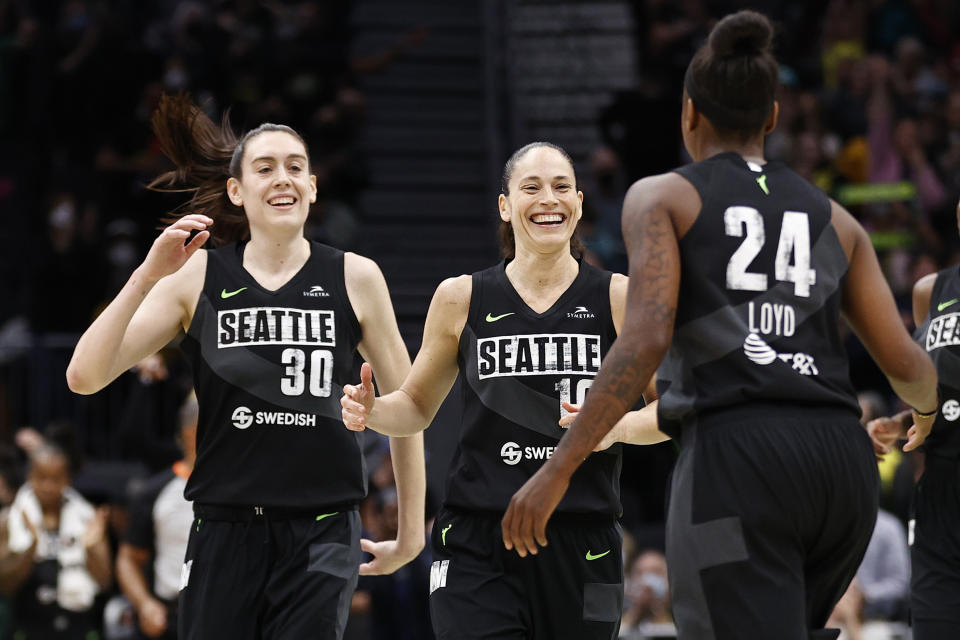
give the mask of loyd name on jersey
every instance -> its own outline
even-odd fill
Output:
[[[600,337],[596,335],[574,334],[532,334],[526,335],[503,336],[477,339],[477,351],[479,379],[502,376],[596,374],[600,366]]]
[[[218,311],[218,348],[254,345],[296,345],[336,347],[336,338],[334,312],[329,310],[311,310],[270,307],[256,307],[224,310]]]

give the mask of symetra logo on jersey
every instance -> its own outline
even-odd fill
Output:
[[[331,295],[325,291],[323,287],[319,285],[314,285],[308,290],[303,291],[303,297],[328,297]]]
[[[258,345],[322,346],[329,347],[336,347],[335,316],[332,310],[309,310],[274,307],[254,307],[218,311],[218,348]]]
[[[960,317],[960,312],[954,312],[934,318],[931,322],[926,335],[925,347],[928,352],[941,347],[950,346],[954,346],[960,344],[960,323],[958,323],[958,317]]]
[[[492,377],[538,375],[584,375],[595,376],[600,367],[600,336],[581,334],[532,334],[482,338],[477,340],[478,373],[480,380]]]
[[[567,312],[567,318],[586,319],[591,319],[597,316],[592,312],[585,306],[579,306],[572,312]]]

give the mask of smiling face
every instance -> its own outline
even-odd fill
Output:
[[[311,205],[316,199],[316,177],[310,174],[309,163],[303,143],[291,134],[281,131],[266,131],[251,138],[245,143],[241,177],[228,179],[227,188],[230,199],[236,206],[243,206],[251,228],[251,234],[279,228],[287,228],[292,231],[302,232]]]
[[[508,181],[508,193],[499,195],[499,206],[501,219],[512,224],[517,255],[523,252],[550,253],[561,251],[569,252],[570,240],[582,215],[582,204],[583,194],[577,190],[573,167],[563,154],[550,146],[533,147],[517,160]]]

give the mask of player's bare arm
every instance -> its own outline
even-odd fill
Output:
[[[397,389],[410,370],[410,359],[399,332],[385,279],[374,261],[348,252],[344,258],[344,275],[348,296],[361,327],[362,337],[357,351],[377,369],[379,387],[387,393]],[[418,555],[425,544],[424,520],[426,479],[422,434],[407,438],[390,438],[391,457],[397,485],[399,510],[397,539],[380,541],[361,540],[361,548],[373,556],[372,560],[360,566],[360,574],[375,575],[392,573]]]
[[[404,436],[421,432],[429,425],[455,381],[458,372],[457,357],[459,338],[468,314],[472,282],[470,276],[460,276],[443,281],[435,293],[426,317],[423,342],[409,375],[397,391],[376,398],[369,377],[372,370],[365,364],[361,372],[361,385],[345,385],[342,401],[344,423],[349,429],[358,430],[368,427],[387,435]]]
[[[832,220],[848,258],[849,270],[843,285],[843,312],[848,322],[890,382],[897,395],[916,410],[924,413],[935,412],[925,417],[914,414],[914,426],[908,430],[909,441],[903,449],[911,450],[921,445],[932,427],[937,407],[937,374],[933,364],[926,352],[912,340],[902,323],[891,292],[882,273],[875,252],[865,231],[848,212],[836,203],[832,203]]]
[[[67,382],[72,391],[83,394],[91,394],[103,388],[122,373],[147,356],[157,351],[174,338],[181,329],[188,327],[197,299],[202,288],[206,259],[205,253],[198,250],[210,236],[207,227],[214,222],[206,216],[190,214],[183,217],[169,226],[157,237],[144,261],[134,272],[115,298],[81,336],[67,370]],[[193,239],[185,244],[192,231],[198,231]]]

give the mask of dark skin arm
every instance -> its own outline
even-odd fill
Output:
[[[867,429],[873,441],[876,454],[881,459],[896,445],[897,441],[907,436],[914,423],[912,410],[905,410],[891,417],[881,417],[870,421],[867,425]],[[919,327],[925,320],[929,312],[932,290],[938,274],[934,273],[923,277],[914,285],[912,296],[912,305],[914,324]]]
[[[680,256],[678,244],[678,226],[686,231],[699,209],[699,198],[691,185],[675,173],[643,179],[633,185],[625,197],[623,213],[623,234],[630,259],[630,275],[624,323],[618,338],[605,357],[580,413],[551,458],[513,497],[502,521],[502,532],[505,548],[516,550],[521,557],[538,552],[538,546],[546,546],[546,524],[565,492],[576,469],[610,430],[637,402],[669,347],[672,337],[680,278]]]
[[[148,550],[133,546],[127,543],[121,543],[118,552],[116,564],[117,579],[122,591],[133,604],[137,611],[140,629],[147,637],[159,637],[167,630],[167,614],[166,607],[154,597],[148,585],[145,575],[145,570],[152,557],[152,553]]]

